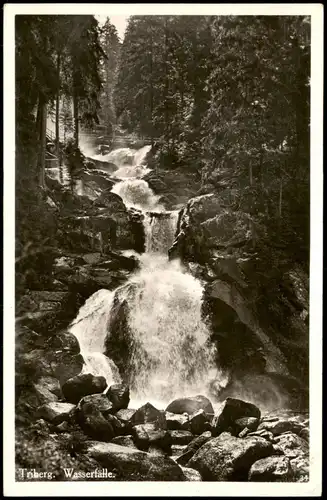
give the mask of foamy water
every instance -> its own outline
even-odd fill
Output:
[[[111,191],[120,196],[128,207],[135,207],[143,212],[143,222],[146,239],[146,252],[141,255],[137,254],[140,264],[140,269],[131,275],[127,283],[112,292],[101,290],[88,299],[70,328],[79,340],[82,354],[86,360],[84,370],[88,370],[92,373],[99,372],[106,376],[109,385],[114,377],[112,363],[103,355],[105,338],[116,333],[110,330],[111,309],[115,297],[119,300],[126,300],[128,305],[128,325],[135,347],[129,365],[133,368],[130,374],[131,400],[129,407],[136,408],[149,401],[158,408],[165,408],[173,398],[200,394],[209,395],[211,382],[225,386],[228,379],[216,366],[215,357],[215,348],[210,341],[210,331],[203,320],[201,311],[203,290],[201,282],[188,273],[179,260],[169,261],[167,253],[175,238],[178,216],[178,211],[167,212],[146,181],[142,178],[148,170],[144,162],[150,146],[146,146],[136,152],[127,148],[121,148],[101,157],[102,161],[106,160],[116,164],[119,169],[113,173],[118,180]],[[134,250],[122,252],[126,255],[135,255]]]

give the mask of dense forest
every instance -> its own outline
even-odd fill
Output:
[[[310,184],[310,16],[252,16],[130,15],[123,40],[109,17],[103,22],[93,15],[17,15],[15,19],[16,83],[16,395],[17,463],[22,471],[34,468],[54,469],[57,480],[64,480],[63,467],[78,467],[82,472],[108,465],[112,480],[245,481],[309,481],[308,447]]]
[[[150,139],[156,150],[155,161],[171,169],[182,168],[195,170],[202,179],[203,188],[228,189],[231,203],[248,212],[258,221],[268,223],[271,231],[301,260],[308,260],[309,184],[309,109],[310,25],[308,19],[303,17],[163,16],[131,16],[123,43],[119,42],[116,29],[108,20],[101,28],[93,16],[18,16],[16,23],[17,84],[16,93],[18,182],[44,186],[45,127],[47,113],[55,108],[58,145],[60,119],[74,131],[74,146],[78,148],[79,127],[102,123],[112,129],[118,119],[125,129]],[[68,104],[68,113],[65,105],[59,115],[59,98]]]

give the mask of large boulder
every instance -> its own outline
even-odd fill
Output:
[[[139,449],[147,451],[151,446],[162,449],[169,452],[172,440],[169,431],[162,429],[155,423],[148,423],[144,424],[135,425],[132,429],[132,433],[133,439],[135,444]]]
[[[224,402],[220,407],[212,422],[212,431],[214,436],[217,436],[223,432],[229,429],[233,432],[239,431],[239,423],[236,425],[236,421],[244,417],[252,417],[259,419],[261,415],[260,409],[252,403],[246,402],[239,399],[233,398],[227,398]]]
[[[156,456],[128,447],[120,446],[116,444],[99,442],[88,442],[87,451],[87,456],[94,458],[105,467],[111,470],[116,469],[120,480],[137,481],[185,481],[186,479],[180,466],[168,457]]]
[[[173,401],[167,406],[166,411],[169,412],[179,414],[188,413],[186,414],[191,415],[197,411],[202,409],[205,412],[209,414],[214,414],[214,410],[212,405],[209,399],[202,395],[198,395],[193,397],[180,398]]]
[[[202,434],[191,441],[179,456],[177,459],[177,463],[181,465],[186,465],[196,452],[201,447],[212,438],[212,435],[210,431],[207,431]]]
[[[261,438],[244,438],[242,439],[234,437],[229,433],[224,432],[218,437],[212,439],[203,445],[188,462],[187,466],[195,469],[199,471],[204,480],[215,481],[243,481],[247,480],[249,471],[253,463],[260,459],[265,458],[273,454],[274,450],[272,444]]]
[[[102,393],[106,389],[107,385],[106,379],[101,376],[95,376],[89,373],[85,374],[80,374],[68,380],[63,384],[62,389],[66,401],[76,404],[85,396],[98,393]]]
[[[133,425],[152,423],[157,423],[158,428],[165,429],[167,428],[166,418],[164,412],[155,408],[152,404],[148,402],[137,410],[132,416],[130,420]]]
[[[113,405],[106,394],[92,394],[84,397],[79,401],[77,408],[80,411],[86,413],[90,412],[94,409],[106,415],[112,412]]]
[[[119,419],[111,414],[112,408],[112,404],[109,400],[106,395],[100,394],[92,394],[94,395],[86,396],[79,402],[76,413],[76,420],[86,434],[94,439],[98,439],[102,441],[109,441],[113,438],[120,435],[125,434],[125,426]]]
[[[290,463],[289,459],[285,456],[271,456],[257,461],[251,466],[248,477],[249,481],[260,482],[287,482],[292,481],[293,477],[293,472]]]
[[[61,389],[60,384],[57,378],[51,377],[41,377],[33,384],[35,391],[36,395],[41,404],[47,403],[49,402],[58,401],[58,399],[62,398],[62,393]]]
[[[113,409],[116,411],[124,409],[127,409],[130,399],[129,387],[122,384],[113,384],[115,385],[111,385],[107,393],[109,399],[112,403],[113,405]]]
[[[196,435],[199,435],[203,433],[208,430],[211,430],[211,423],[213,416],[214,415],[209,415],[206,413],[201,409],[190,416],[189,420],[189,424],[191,432]]]
[[[64,421],[70,419],[73,411],[75,407],[75,405],[69,403],[59,402],[51,402],[46,404],[45,404],[38,408],[37,413],[37,418],[43,419],[54,424],[59,424]]]
[[[135,414],[136,410],[132,409],[124,409],[120,410],[115,413],[116,417],[120,419],[123,423],[128,423],[130,422],[133,415]]]

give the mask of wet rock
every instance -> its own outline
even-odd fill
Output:
[[[177,445],[186,445],[190,443],[193,439],[193,435],[191,432],[183,430],[170,430],[168,432],[171,438],[171,443]]]
[[[94,442],[89,442],[87,446],[87,455],[95,459],[105,467],[110,470],[114,469],[118,470],[120,476],[123,480],[136,481],[185,481],[186,479],[181,468],[173,460],[168,457],[157,456],[127,447],[120,446],[112,443]]]
[[[123,423],[127,423],[131,421],[132,416],[135,414],[136,410],[130,409],[123,409],[116,412],[115,416],[120,419]]]
[[[48,402],[54,401],[58,401],[58,398],[62,398],[62,393],[58,379],[51,377],[40,377],[34,385],[33,383],[36,395],[40,404],[41,405]]]
[[[291,465],[289,459],[285,456],[273,456],[264,458],[255,462],[251,467],[248,478],[249,481],[264,482],[285,482],[292,481],[293,477],[293,473]]]
[[[109,389],[107,394],[109,399],[112,403],[113,407],[113,410],[116,411],[123,409],[127,409],[130,399],[129,387],[122,384],[113,384],[115,385],[111,385]]]
[[[188,462],[193,456],[199,448],[200,448],[211,439],[212,439],[212,435],[210,431],[206,431],[201,435],[192,440],[187,446],[181,455],[177,458],[177,462],[181,465],[186,465]]]
[[[187,466],[198,470],[204,480],[219,481],[239,481],[246,480],[250,469],[253,463],[274,453],[272,445],[262,438],[249,438],[247,437],[242,439],[234,437],[229,433],[224,432],[218,437],[212,439],[203,445],[188,462]]]
[[[152,423],[156,423],[159,428],[166,429],[167,425],[164,412],[156,409],[152,404],[148,402],[137,410],[132,416],[130,420],[133,425]]]
[[[171,413],[180,414],[187,413],[188,415],[192,415],[197,411],[202,409],[205,413],[214,414],[214,410],[211,403],[209,399],[201,395],[197,396],[177,399],[172,402],[167,406],[166,411]]]
[[[165,413],[167,424],[167,429],[172,430],[190,430],[189,417],[188,413],[182,414],[177,414],[171,413],[166,411]]]
[[[243,401],[239,399],[233,398],[227,398],[224,402],[219,409],[212,422],[212,428],[213,436],[216,436],[230,428],[234,430],[236,420],[245,417],[253,417],[259,419],[261,415],[260,409],[255,405],[251,403]]]
[[[88,395],[82,398],[79,403],[77,407],[79,411],[86,412],[92,411],[93,408],[99,411],[104,414],[109,414],[112,410],[113,406],[106,394],[91,394],[93,395]]]
[[[187,481],[202,481],[202,478],[200,473],[194,469],[183,467],[181,467],[183,472],[185,476]]]
[[[148,423],[144,424],[135,425],[132,429],[132,434],[134,442],[137,447],[142,450],[148,450],[150,446],[154,446],[165,450],[170,451],[171,442],[172,442],[169,432],[160,428],[154,423]]]
[[[51,402],[43,405],[38,408],[37,413],[37,417],[43,419],[56,425],[64,421],[69,419],[72,411],[75,407],[75,405],[69,403],[57,402]]]
[[[95,376],[89,373],[87,374],[80,374],[68,380],[63,384],[62,389],[65,399],[69,402],[76,404],[85,396],[94,394],[101,393],[106,389],[107,385],[106,379],[102,376]]]
[[[109,413],[112,411],[112,404],[106,396],[102,394],[92,394],[94,395],[85,396],[78,404],[76,415],[76,420],[87,435],[95,439],[100,439],[103,441],[111,441],[112,438],[125,433],[125,426],[119,419]]]
[[[196,412],[192,415],[191,415],[189,420],[190,428],[191,432],[196,435],[199,435],[203,433],[208,430],[211,430],[211,426],[210,423],[212,419],[212,416],[207,414],[201,409]]]

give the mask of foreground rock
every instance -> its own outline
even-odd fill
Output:
[[[177,414],[181,414],[186,413],[190,416],[199,410],[203,410],[206,413],[210,414],[214,414],[214,410],[211,403],[209,399],[201,395],[197,396],[177,399],[172,402],[167,406],[166,411]]]
[[[76,420],[86,434],[94,439],[98,439],[106,442],[117,436],[125,433],[125,426],[118,418],[111,414],[112,410],[112,404],[109,400],[106,395],[100,394],[95,394],[85,397],[80,401],[76,410]]]
[[[221,406],[218,412],[215,416],[212,423],[212,428],[213,436],[217,436],[223,432],[228,430],[233,433],[237,433],[249,424],[253,428],[257,424],[261,414],[260,409],[254,404],[234,398],[227,398]],[[246,421],[240,422],[240,420],[246,417],[252,417],[258,420],[254,421]]]
[[[190,429],[193,434],[198,435],[202,434],[203,433],[208,430],[211,430],[211,423],[213,416],[206,413],[201,409],[196,412],[192,415],[190,416],[189,423]]]
[[[212,435],[210,431],[207,431],[202,434],[191,441],[180,456],[178,457],[176,461],[181,465],[186,465],[196,452],[206,443],[210,440],[212,439]]]
[[[128,447],[120,446],[116,444],[99,442],[88,442],[86,455],[95,459],[108,469],[117,471],[119,476],[124,480],[133,481],[183,481],[187,480],[181,468],[178,464],[168,457],[156,456]]]
[[[127,409],[130,399],[129,387],[121,384],[113,384],[115,385],[111,385],[107,393],[108,397],[111,402],[113,406],[113,411],[118,411],[123,409]]]
[[[91,374],[80,374],[70,379],[62,385],[62,390],[65,397],[66,401],[76,404],[85,396],[93,394],[102,393],[106,389],[107,385],[106,379],[101,376],[95,376]]]
[[[155,423],[138,424],[132,428],[132,434],[135,445],[140,449],[146,451],[151,447],[158,448],[167,452],[168,453],[170,451],[172,440],[171,436],[167,430],[162,429]]]
[[[254,462],[274,454],[273,445],[262,438],[235,438],[229,433],[224,432],[219,437],[212,439],[203,445],[195,454],[187,464],[188,467],[198,470],[204,480],[213,481],[243,481],[247,480],[249,471]]]
[[[151,403],[146,403],[133,414],[130,421],[131,421],[132,425],[144,424],[151,423],[157,423],[159,428],[166,429],[167,425],[164,412],[156,409]]]
[[[37,413],[37,418],[43,419],[56,425],[66,420],[69,420],[74,409],[75,405],[69,403],[57,402],[51,402],[46,404],[45,404],[38,408]]]
[[[249,472],[249,476],[248,477],[249,481],[266,482],[290,482],[293,478],[293,473],[291,465],[289,459],[285,456],[272,456],[257,461],[253,464]]]

